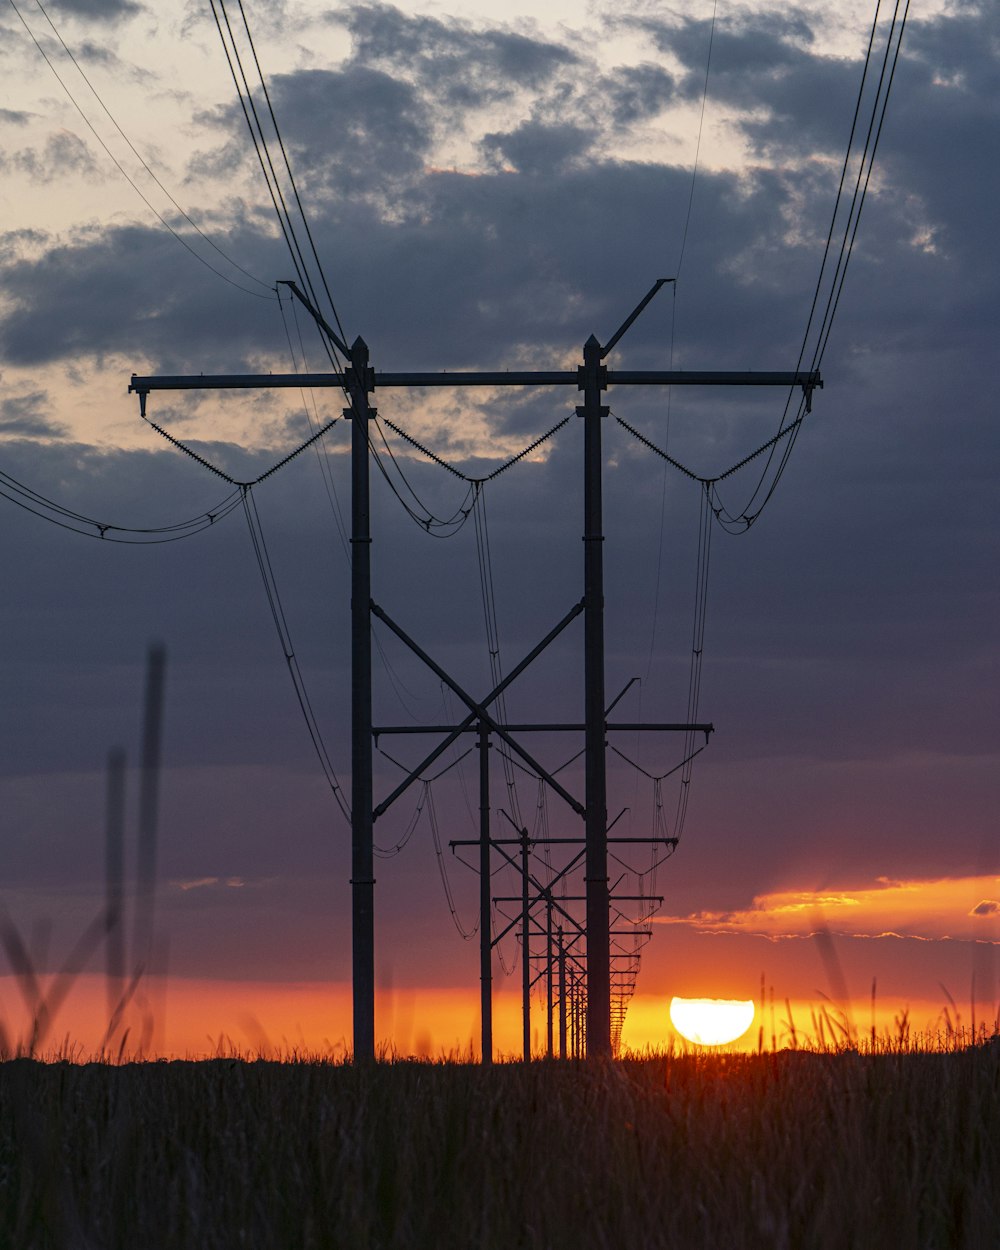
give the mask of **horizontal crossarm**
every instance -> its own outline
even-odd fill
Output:
[[[823,386],[819,371],[771,371],[607,370],[607,385],[732,386],[757,386],[800,387],[807,392]],[[325,373],[189,375],[132,376],[128,390],[141,396],[154,391],[344,387],[343,373]],[[431,372],[374,372],[374,387],[483,387],[580,386],[579,370],[549,371]]]

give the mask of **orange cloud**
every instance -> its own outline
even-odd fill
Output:
[[[969,940],[1000,944],[1000,878],[989,876],[971,876],[956,878],[918,879],[903,881],[880,878],[875,884],[857,889],[783,891],[756,896],[748,909],[723,912],[702,911],[682,916],[659,916],[656,923],[686,925],[703,932],[752,934],[775,939],[808,937],[822,927],[848,936],[876,938],[894,936],[925,940]]]

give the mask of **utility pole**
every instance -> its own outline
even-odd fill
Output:
[[[464,733],[480,734],[482,783],[483,733],[496,737],[585,823],[585,977],[580,976],[575,954],[572,969],[565,969],[565,948],[560,940],[560,981],[568,970],[573,984],[560,992],[560,1049],[563,1054],[566,996],[570,994],[573,1052],[604,1058],[612,1053],[606,766],[606,735],[618,730],[660,732],[712,726],[612,724],[605,709],[602,476],[603,470],[601,423],[608,411],[601,403],[602,392],[613,386],[750,386],[802,387],[808,401],[822,381],[818,371],[744,372],[661,370],[613,371],[602,363],[660,288],[672,279],[659,279],[603,348],[593,334],[584,345],[582,365],[576,370],[386,373],[371,370],[367,345],[359,337],[350,349],[293,282],[285,283],[336,349],[351,362],[346,373],[132,376],[129,391],[138,394],[143,417],[150,392],[168,390],[346,387],[352,423],[352,876],[354,1053],[357,1063],[374,1059],[374,886],[372,840],[374,824],[444,751]],[[370,394],[377,388],[572,387],[584,393],[577,411],[584,423],[584,597],[484,698],[473,697],[371,597],[368,420]],[[420,727],[416,732],[442,734],[443,738],[387,797],[376,804],[373,796],[372,734],[413,731],[412,727],[372,726],[371,625],[375,616],[465,704],[464,719],[450,725]],[[505,725],[495,706],[505,690],[582,613],[584,617],[584,724]],[[520,734],[539,731],[584,733],[585,800],[582,804],[520,741]],[[488,936],[490,840],[480,814],[480,914]],[[490,983],[481,938],[484,1062],[491,1011],[487,1002]],[[580,1003],[584,984],[587,1010],[581,1016]],[[530,941],[524,932],[524,956],[527,964]]]
[[[481,1061],[485,1067],[492,1064],[492,943],[490,887],[491,883],[490,828],[490,806],[489,729],[481,720],[478,726],[479,749],[480,804],[479,871],[480,883],[480,970],[481,992]]]
[[[352,529],[351,533],[352,711],[352,783],[351,806],[352,838],[352,980],[355,1063],[372,1063],[375,1055],[374,1016],[375,983],[374,966],[374,907],[372,726],[371,643],[371,563],[369,452],[369,393],[375,388],[367,344],[358,336],[350,350],[350,364],[345,378],[352,405],[343,414],[352,421]]]
[[[609,410],[600,404],[608,372],[602,364],[602,347],[593,334],[584,345],[584,361],[580,386],[584,393],[584,405],[576,411],[584,421],[584,464],[585,662],[585,846],[585,883],[586,891],[588,1056],[611,1058],[609,896],[608,888],[604,641],[603,526],[602,493],[603,460],[601,422]]]
[[[528,829],[523,827],[520,832],[522,891],[521,899],[522,909],[521,913],[522,973],[522,1043],[523,1059],[525,1063],[530,1062],[531,1053],[530,1002],[531,981],[530,976],[530,915],[529,892],[529,859],[530,847]]]
[[[559,1057],[564,1060],[567,1056],[567,1004],[566,955],[563,934],[563,928],[560,924],[557,931],[558,951],[558,986],[559,1008]]]
[[[546,951],[545,972],[546,994],[546,1055],[550,1060],[553,1056],[553,944],[553,906],[550,891],[546,900]]]

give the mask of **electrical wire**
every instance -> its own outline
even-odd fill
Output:
[[[268,604],[300,709],[319,763],[336,802],[346,821],[350,823],[351,815],[322,736],[294,650],[286,617],[282,604],[251,485],[241,486],[241,496],[255,557],[264,586]]]
[[[675,270],[675,278],[679,279],[683,263],[691,218],[700,154],[707,100],[710,71],[716,24],[718,1],[714,0],[710,30],[700,114],[688,201],[678,258]]]
[[[338,418],[332,419],[256,478],[250,481],[239,481],[231,476],[147,417],[143,415],[142,420],[176,448],[215,475],[237,488],[246,488],[258,485],[282,469],[305,450],[316,443],[338,422]]]
[[[320,305],[305,254],[298,238],[253,95],[246,69],[224,0],[209,0],[213,15],[240,104],[283,236],[297,277],[316,308]],[[245,13],[240,5],[244,26],[286,169],[306,232],[311,245],[312,236],[294,181],[286,150],[280,135]],[[338,372],[341,367],[336,349],[327,335],[321,333],[321,340],[330,363]],[[326,282],[318,256],[313,246],[314,259],[327,292]],[[331,308],[335,319],[337,315],[331,299]]]
[[[885,119],[909,10],[909,0],[896,0],[885,38],[881,66],[870,107],[863,146],[857,161],[857,172],[814,346],[811,355],[810,370],[819,370],[827,346],[846,277]],[[736,512],[724,504],[716,486],[712,486],[713,511],[717,521],[731,533],[745,533],[756,520],[772,497],[783,475],[809,406],[808,396],[801,396],[791,426],[785,427],[794,392],[792,388],[787,399],[777,435],[756,485],[747,503]],[[841,216],[845,183],[864,102],[880,21],[882,0],[877,0],[849,137],[819,273],[800,349],[797,370],[806,358],[809,338],[823,286],[837,221]],[[792,431],[774,467],[778,440],[787,429]]]
[[[492,556],[490,544],[485,489],[481,485],[476,491],[473,503],[477,556],[491,682],[493,690],[500,686],[504,677],[501,657]],[[508,744],[501,738],[498,745],[509,803],[517,828],[523,826],[513,758]],[[506,696],[505,690],[496,699],[496,722],[503,729],[508,722]]]
[[[240,12],[260,83],[267,105],[269,114],[298,210],[327,299],[342,340],[346,342],[347,336],[342,326],[336,306],[332,296],[323,265],[318,254],[309,222],[296,185],[291,165],[272,104],[270,95],[258,57],[255,44],[246,15],[242,0],[238,0]]]
[[[424,785],[426,792],[426,803],[428,816],[438,868],[449,912],[456,929],[465,941],[471,941],[479,931],[479,919],[469,930],[463,925],[455,904],[443,851],[438,819],[434,801],[431,781],[425,781]]]
[[[439,466],[466,483],[479,485],[493,480],[522,460],[562,429],[571,420],[568,415],[548,431],[533,441],[520,451],[483,476],[473,476],[465,473],[446,461],[436,453],[421,443],[399,426],[387,418],[382,417],[383,422],[399,436]]]
[[[376,466],[399,503],[414,522],[431,537],[449,538],[457,534],[467,521],[471,511],[471,504],[477,489],[474,484],[469,484],[463,499],[450,517],[438,517],[423,502],[410,482],[387,440],[380,420],[376,417],[368,425],[374,424],[381,440],[387,458],[402,487],[397,486],[387,467],[382,455],[369,434],[369,444]],[[414,503],[409,502],[403,492],[409,495]]]
[[[14,0],[8,0],[26,32],[83,121],[115,167],[161,224],[194,258],[224,281],[251,296],[264,299],[276,299],[276,292],[233,260],[201,230],[186,212],[180,207],[139,154],[113,117],[67,46],[39,1],[35,1],[73,63],[125,141],[149,174],[175,207],[201,237],[230,264],[266,290],[267,294],[249,288],[225,274],[197,252],[157,209],[120,162],[88,117],[27,22]]]
[[[239,490],[234,490],[213,508],[186,520],[157,527],[140,527],[126,526],[99,520],[55,502],[0,469],[0,496],[26,511],[62,528],[81,535],[111,542],[152,545],[180,540],[201,532],[227,516],[240,504]]]

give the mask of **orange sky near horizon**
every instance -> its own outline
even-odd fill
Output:
[[[996,959],[1000,936],[1000,879],[991,875],[882,882],[859,889],[787,890],[757,897],[749,908],[732,912],[658,917],[623,1031],[623,1046],[636,1052],[684,1044],[670,1024],[668,1009],[671,996],[754,999],[756,1012],[752,1028],[731,1048],[745,1050],[868,1038],[873,1024],[880,1037],[896,1037],[904,1018],[914,1033],[931,1035],[972,1026],[992,1032],[998,1028]],[[134,1051],[144,1010],[155,1023],[149,1057],[205,1057],[219,1052],[280,1057],[298,1053],[343,1059],[351,1048],[351,990],[347,982],[198,979],[174,976],[150,981],[144,1002],[130,1009],[128,1052]],[[384,1053],[427,1057],[479,1055],[480,1031],[478,985],[415,985],[384,978],[376,1000],[376,1038]],[[75,979],[40,1049],[47,1055],[63,1050],[85,1059],[96,1054],[109,1017],[105,978],[90,972]],[[519,976],[494,981],[494,1054],[518,1057],[522,1051]],[[31,1021],[14,976],[0,977],[0,1011],[8,1046],[24,1045]],[[532,1003],[533,1053],[544,1054],[546,1021],[543,1003],[535,996]]]
[[[197,1059],[229,1054],[276,1059],[306,1056],[342,1060],[350,1054],[351,988],[343,983],[274,983],[170,979],[169,984],[153,986],[148,1000],[155,1019],[153,1041],[144,1058]],[[475,990],[427,987],[395,993],[393,1002],[379,1001],[376,1017],[379,1054],[430,1059],[479,1057],[479,1003]],[[846,1042],[846,1017],[832,1001],[781,998],[779,988],[761,1009],[759,993],[754,996],[755,1017],[745,1036],[720,1049],[739,1052]],[[947,1041],[948,1024],[968,1029],[969,1018],[960,1005],[956,1012],[944,996],[904,1003],[881,1000],[855,1001],[847,1005],[855,1040],[867,1041],[873,1022],[879,1038],[897,1039],[904,1016],[912,1033],[928,1044]],[[66,1057],[82,1062],[96,1057],[107,1019],[103,978],[91,975],[78,980],[37,1053],[43,1058]],[[669,1023],[669,997],[638,992],[631,1004],[622,1039],[624,1049],[637,1053],[670,1048],[691,1049]],[[519,1059],[521,1051],[520,999],[516,990],[505,990],[494,997],[494,1057]],[[0,978],[0,992],[9,1043],[14,1046],[28,1038],[29,1015],[21,1006],[10,1011],[18,993],[11,977]],[[532,1015],[532,1054],[539,1057],[545,1052],[545,1012],[535,1000]],[[134,1016],[123,1056],[134,1058],[139,1019]],[[990,1032],[995,1024],[983,1008],[977,1024]]]

